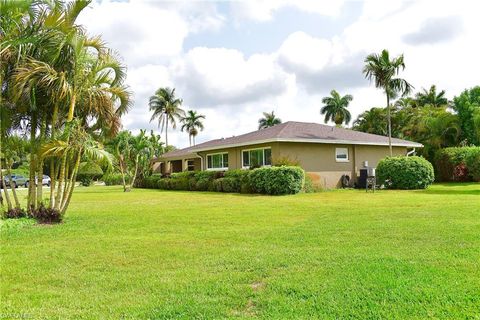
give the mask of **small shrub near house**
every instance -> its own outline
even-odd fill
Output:
[[[303,169],[296,167],[285,166],[281,167],[258,168],[253,170],[233,170],[224,172],[214,171],[187,172],[175,173],[168,177],[162,177],[159,175],[153,175],[145,179],[144,184],[145,188],[153,188],[169,190],[211,191],[222,192],[229,192],[256,193],[276,195],[293,194],[300,192],[303,188],[305,176]]]
[[[409,157],[401,156],[399,157],[389,157],[380,161],[376,169],[376,172],[378,177],[378,181],[383,184],[388,188],[395,189],[424,189],[434,182],[434,170],[432,164],[424,158],[415,156]]]
[[[453,147],[439,150],[435,156],[435,175],[437,181],[457,181],[461,182],[468,181],[480,181],[480,147]]]

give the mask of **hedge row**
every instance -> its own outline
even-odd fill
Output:
[[[121,185],[123,184],[122,179],[122,175],[119,173],[106,173],[108,174],[104,174],[101,180],[108,186],[117,185]],[[125,178],[128,182],[130,178],[127,176]]]
[[[480,147],[453,147],[439,150],[435,156],[435,160],[436,180],[441,181],[480,181]]]
[[[187,172],[175,173],[168,177],[163,178],[159,175],[155,174],[145,179],[144,184],[144,188],[150,188],[170,190],[209,191],[243,193],[255,193],[275,195],[294,194],[301,191],[305,180],[305,172],[299,167],[285,166],[279,167],[268,167],[249,170],[233,170],[224,172],[212,171]]]
[[[380,161],[377,166],[376,171],[378,182],[385,185],[385,187],[393,189],[424,189],[434,182],[434,170],[432,164],[424,158],[415,156],[410,157],[402,156],[397,157],[388,157]]]

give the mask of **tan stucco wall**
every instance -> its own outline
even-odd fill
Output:
[[[203,167],[201,170],[206,170],[206,155],[227,152],[229,156],[229,170],[238,169],[242,168],[242,150],[267,147],[271,147],[272,153],[272,161],[282,158],[288,158],[299,162],[300,166],[310,175],[315,182],[325,188],[335,188],[341,186],[341,177],[345,174],[350,176],[352,186],[363,165],[363,161],[368,161],[370,167],[376,167],[379,161],[389,155],[389,150],[388,146],[343,145],[333,144],[303,143],[294,142],[276,142],[272,143],[259,144],[241,147],[228,148],[205,152],[198,153],[203,159]],[[341,147],[349,149],[349,162],[337,162],[335,158],[335,149]],[[393,150],[394,155],[405,155],[407,151],[407,147],[394,147]],[[195,169],[200,170],[200,158],[195,159]]]

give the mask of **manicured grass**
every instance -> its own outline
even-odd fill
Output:
[[[317,318],[404,319],[409,318],[478,319],[480,312],[480,184],[455,185],[436,185],[425,191],[381,191],[374,194],[351,190],[277,197],[230,194],[137,190],[124,194],[119,187],[78,188],[64,224],[52,226],[2,224],[1,233],[0,317],[20,314],[36,319],[107,319],[278,318]]]

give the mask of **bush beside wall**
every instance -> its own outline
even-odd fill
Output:
[[[101,179],[107,186],[117,185],[121,185],[123,184],[122,179],[122,175],[119,173],[107,173],[106,175],[105,173]],[[127,179],[127,181],[129,181],[129,177],[126,176],[125,179]]]
[[[435,156],[435,172],[437,181],[480,181],[480,147],[453,147],[439,150]]]
[[[305,174],[302,168],[297,167],[284,166],[276,167],[260,168],[252,170],[233,170],[224,172],[212,171],[187,172],[175,173],[167,178],[163,178],[159,175],[153,175],[145,179],[144,188],[152,188],[172,190],[208,191],[227,192],[256,193],[276,195],[293,194],[300,192],[304,186]]]
[[[434,182],[434,170],[432,164],[424,158],[415,156],[410,157],[402,156],[397,157],[388,157],[380,161],[377,166],[376,171],[379,182],[383,184],[388,188],[395,189],[424,189]]]

